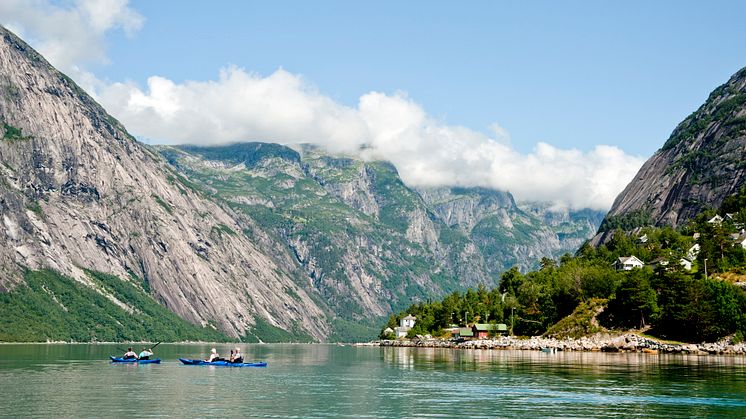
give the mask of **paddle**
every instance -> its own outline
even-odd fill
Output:
[[[151,347],[151,351],[161,343],[163,343],[159,341],[159,342],[155,344],[155,345]]]

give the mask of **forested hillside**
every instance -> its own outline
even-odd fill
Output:
[[[588,333],[599,331],[601,327],[614,330],[637,329],[658,337],[690,342],[712,341],[736,333],[736,341],[743,338],[746,327],[746,251],[743,246],[746,217],[746,188],[742,188],[739,193],[726,199],[719,211],[704,211],[680,229],[647,226],[627,233],[618,228],[607,243],[596,248],[586,243],[575,256],[567,255],[558,260],[543,259],[541,269],[524,274],[513,268],[502,275],[499,287],[489,290],[484,287],[462,293],[454,293],[441,301],[413,305],[406,310],[390,318],[387,326],[396,325],[399,318],[410,313],[418,317],[418,322],[409,334],[443,334],[442,329],[452,323],[479,322],[503,322],[513,326],[513,332],[518,335],[552,334],[552,326],[578,309],[577,316],[592,305],[601,307],[602,311],[597,317],[598,329],[586,323]],[[645,266],[625,271],[615,266],[620,257],[636,256]]]

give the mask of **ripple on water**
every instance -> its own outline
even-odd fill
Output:
[[[71,362],[56,354],[50,358],[34,353],[35,347],[0,345],[0,379],[5,396],[0,416],[124,417],[129,416],[170,417],[244,416],[249,417],[586,417],[640,417],[713,416],[746,417],[746,369],[744,360],[718,357],[654,357],[631,354],[558,354],[554,356],[532,352],[425,350],[406,348],[355,348],[318,345],[245,345],[245,353],[252,359],[269,360],[269,368],[247,369],[183,366],[174,360],[179,356],[198,357],[210,350],[204,345],[160,345],[161,365],[112,365],[104,360],[114,350],[104,345],[92,345],[79,354],[73,346],[47,353],[70,355]]]

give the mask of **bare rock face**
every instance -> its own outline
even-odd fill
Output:
[[[182,176],[175,173],[161,157],[133,139],[123,127],[68,78],[54,69],[36,52],[10,32],[0,27],[0,122],[2,126],[0,147],[0,288],[7,290],[19,285],[23,268],[51,268],[87,283],[86,269],[110,273],[125,279],[135,276],[148,282],[155,298],[183,318],[197,324],[212,324],[234,337],[250,334],[258,316],[270,324],[284,328],[299,327],[318,340],[330,333],[324,312],[296,281],[292,259],[282,253],[273,258],[263,247],[272,245],[258,226],[252,227],[257,239],[251,240],[243,234],[234,214],[206,198]]]
[[[619,227],[627,230],[648,224],[676,226],[681,225],[708,207],[717,208],[727,196],[734,194],[743,184],[746,177],[746,97],[746,69],[742,69],[726,83],[713,91],[702,106],[678,125],[664,145],[646,162],[632,181],[616,199],[601,227],[600,233]]]
[[[437,216],[450,226],[468,237],[472,248],[478,251],[485,263],[490,274],[497,278],[501,272],[514,266],[524,271],[536,268],[543,257],[556,258],[568,252],[573,252],[585,241],[593,235],[602,216],[599,212],[591,210],[575,211],[551,208],[548,204],[536,203],[517,203],[509,192],[489,190],[482,188],[422,188],[417,190]]]
[[[405,186],[392,165],[384,162],[367,162],[346,156],[335,156],[310,146],[303,146],[300,153],[276,144],[239,143],[220,147],[159,146],[158,150],[173,166],[213,194],[214,199],[228,202],[233,209],[251,219],[260,220],[278,241],[278,248],[285,246],[290,249],[307,290],[317,300],[322,301],[338,319],[355,324],[360,333],[367,327],[373,335],[378,325],[370,322],[418,301],[443,295],[453,290],[481,284],[496,285],[495,281],[487,275],[481,255],[465,236],[455,233],[432,213],[418,193]],[[251,157],[238,159],[238,154]]]
[[[510,193],[471,188],[441,188],[416,191],[405,186],[392,164],[331,155],[308,146],[299,151],[273,143],[243,143],[220,147],[149,147],[137,142],[89,96],[13,34],[0,27],[0,293],[24,285],[22,270],[50,268],[95,288],[86,270],[108,273],[135,284],[145,281],[154,299],[193,324],[213,326],[231,336],[259,338],[268,326],[321,340],[364,336],[378,330],[378,318],[417,302],[475,285],[495,286],[501,271],[515,265],[528,270],[544,256],[557,257],[570,236],[587,237],[587,232],[573,228],[586,223],[570,214],[561,220],[538,206],[517,206]],[[127,301],[111,301],[126,310]]]

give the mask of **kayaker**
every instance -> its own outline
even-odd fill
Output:
[[[142,350],[138,356],[138,359],[143,360],[148,360],[151,355],[153,355],[152,349],[147,349],[143,347]]]
[[[207,362],[211,362],[220,360],[219,356],[216,350],[216,348],[212,348],[211,351],[211,353],[208,359],[204,360]]]
[[[125,359],[133,359],[137,358],[137,354],[133,351],[131,347],[128,347],[127,352],[125,352],[122,358]]]
[[[231,363],[242,363],[243,361],[243,357],[241,353],[240,352],[240,348],[236,348],[232,355],[231,359]]]

